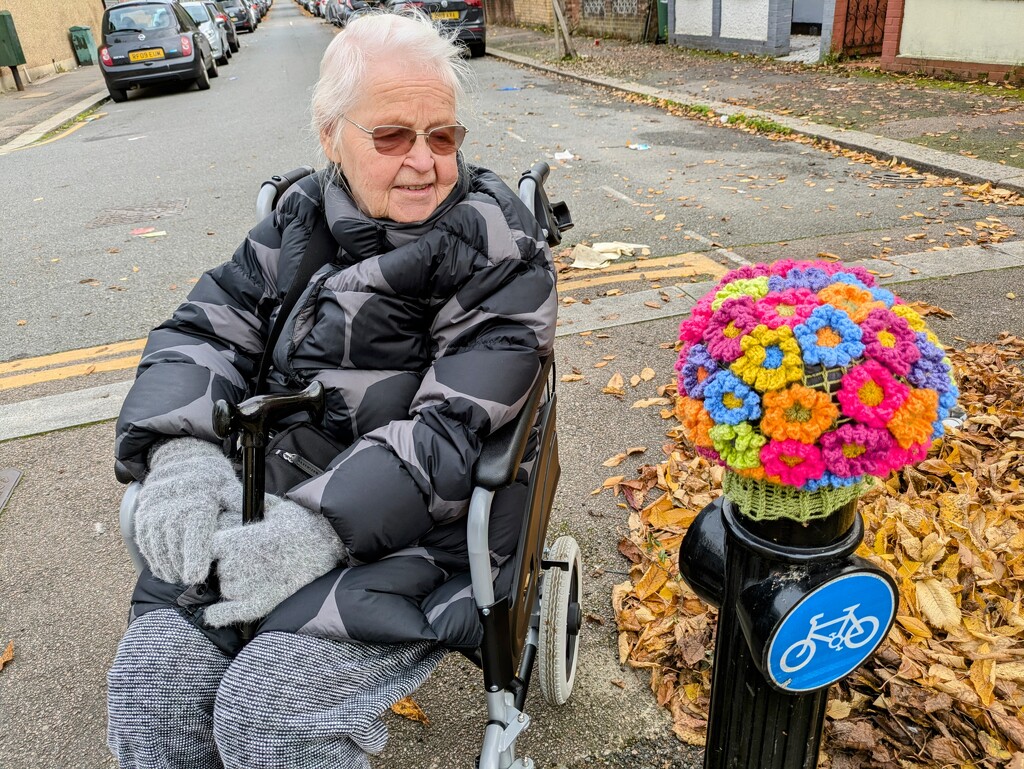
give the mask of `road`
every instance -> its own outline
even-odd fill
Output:
[[[463,117],[470,129],[465,156],[512,180],[539,158],[552,162],[551,194],[569,201],[576,224],[563,245],[604,240],[647,244],[663,279],[641,280],[639,271],[614,272],[616,280],[600,284],[581,274],[562,283],[564,314],[557,351],[559,369],[586,371],[586,381],[562,386],[559,418],[563,472],[551,532],[576,534],[583,548],[588,622],[576,694],[567,708],[552,712],[534,693],[527,708],[535,720],[521,745],[543,768],[696,766],[700,754],[678,744],[648,690],[644,672],[619,669],[609,588],[626,577],[615,545],[625,530],[625,516],[608,495],[591,495],[608,474],[600,461],[629,445],[651,447],[614,471],[629,475],[639,462],[657,462],[666,424],[655,414],[597,394],[614,370],[630,375],[652,365],[659,377],[635,390],[640,399],[671,378],[676,325],[684,307],[675,291],[662,309],[642,309],[653,288],[712,278],[724,269],[761,258],[812,258],[823,252],[864,259],[888,247],[903,255],[940,243],[964,244],[956,225],[972,229],[989,216],[1020,232],[1024,219],[1017,212],[970,201],[945,188],[884,184],[879,169],[793,143],[684,120],[597,89],[485,58],[471,62],[477,83]],[[0,158],[6,193],[0,217],[5,278],[0,287],[0,407],[130,379],[144,334],[173,311],[201,272],[227,258],[253,223],[253,200],[263,177],[304,163],[321,165],[310,129],[308,104],[320,56],[333,31],[282,0],[207,92],[161,89],[138,94],[66,137]],[[104,747],[104,674],[123,629],[133,572],[117,536],[118,487],[110,473],[111,422],[0,443],[0,468],[19,468],[25,476],[0,518],[0,641],[15,640],[17,659],[0,673],[0,767],[112,767]],[[417,697],[433,723],[427,727],[392,719],[393,740],[375,767],[470,767],[484,724],[478,672],[453,657]],[[939,332],[972,340],[992,338],[1001,328],[1024,334],[1020,307],[1001,299],[1024,275],[1020,266],[956,279],[909,282],[901,294],[940,303],[955,314]],[[621,308],[590,313],[605,333],[588,338],[572,332],[580,306],[625,308],[656,320],[626,324]],[[167,234],[143,239],[130,233],[145,225]]]

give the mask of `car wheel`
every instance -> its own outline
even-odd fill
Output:
[[[219,76],[219,72],[217,62],[215,59],[211,59],[211,64],[207,71],[210,79],[215,78]]]
[[[118,103],[125,102],[128,97],[126,89],[119,89],[111,87],[108,87],[109,94],[112,101]]]
[[[483,57],[486,53],[486,42],[478,42],[476,43],[471,43],[468,45],[470,57],[473,58]]]
[[[229,64],[229,60],[230,56],[226,51],[225,53],[221,58],[216,61],[221,66],[226,66]]]
[[[229,43],[229,47],[232,54],[240,51],[240,45],[236,38],[236,40]]]
[[[205,66],[205,61],[200,60],[199,76],[195,80],[199,91],[201,91],[210,89],[211,85],[208,70]]]

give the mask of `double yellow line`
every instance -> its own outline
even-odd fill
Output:
[[[132,369],[137,368],[146,339],[137,339],[117,343],[0,363],[0,391],[19,388],[44,382],[63,380],[103,372]]]

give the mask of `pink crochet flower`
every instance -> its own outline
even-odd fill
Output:
[[[775,329],[782,325],[792,328],[804,322],[821,303],[815,294],[807,289],[797,288],[772,293],[756,302],[756,306],[761,322],[771,329]]]
[[[737,359],[743,354],[741,339],[759,325],[759,320],[755,309],[753,297],[742,296],[726,300],[708,321],[703,340],[714,359],[728,363]]]
[[[916,464],[926,459],[930,448],[930,443],[922,443],[910,444],[908,448],[904,448],[894,441],[893,444],[884,461],[886,471],[891,470],[897,470],[905,466]]]
[[[852,419],[874,427],[883,428],[910,394],[908,386],[896,380],[888,370],[876,361],[869,360],[853,368],[843,376],[841,387],[836,395],[843,413]]]
[[[680,323],[680,341],[694,343],[702,341],[707,325],[713,313],[711,306],[713,295],[708,293],[691,309],[690,317]]]
[[[887,309],[875,309],[870,311],[860,325],[862,332],[862,342],[867,356],[885,365],[893,374],[904,376],[908,374],[912,365],[921,357],[916,342],[916,335],[905,319]]]
[[[807,481],[821,478],[825,470],[825,466],[820,449],[816,445],[803,443],[796,440],[789,439],[781,441],[772,440],[761,449],[760,458],[765,471],[769,478],[777,477],[782,484],[801,488]]]
[[[823,434],[820,439],[825,466],[827,470],[837,476],[846,478],[857,477],[866,474],[884,475],[889,471],[888,460],[889,454],[894,444],[893,438],[886,429],[853,423],[847,423],[835,430]]]

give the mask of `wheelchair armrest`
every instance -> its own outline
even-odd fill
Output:
[[[543,365],[539,376],[526,402],[517,417],[487,438],[475,467],[473,477],[474,485],[493,491],[508,486],[514,481],[526,448],[527,442],[545,392],[553,363],[549,358]]]

